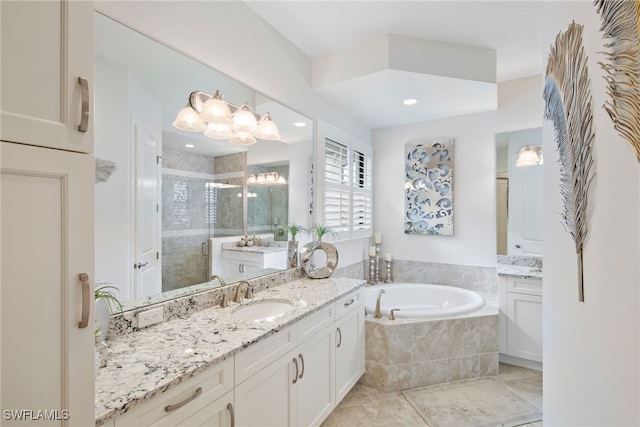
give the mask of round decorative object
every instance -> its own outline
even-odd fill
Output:
[[[336,247],[329,243],[313,241],[303,246],[300,252],[300,261],[303,269],[308,276],[313,279],[329,278],[338,264],[338,253]],[[318,250],[323,251],[326,256],[326,265],[319,267],[314,265],[312,260],[314,252]]]

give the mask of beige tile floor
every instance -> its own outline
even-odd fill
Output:
[[[403,392],[385,392],[365,385],[357,384],[325,421],[321,427],[354,427],[358,426],[377,427],[421,426],[436,427],[517,426],[542,427],[542,372],[500,363],[498,376],[428,387]],[[507,416],[509,411],[522,415],[522,410],[528,410],[527,416]],[[487,402],[490,395],[496,396],[497,402]],[[412,406],[410,399],[416,407]]]

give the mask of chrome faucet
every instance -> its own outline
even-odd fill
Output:
[[[229,305],[228,298],[226,293],[224,289],[222,291],[222,298],[220,303],[220,307],[228,307]],[[212,281],[216,279],[220,282],[221,286],[226,286],[226,284],[224,280],[218,275],[214,275],[210,276],[210,281]]]
[[[244,298],[249,299],[253,298],[253,286],[248,281],[244,280],[238,283],[233,301],[237,303],[241,303],[243,301],[243,297],[241,291],[242,287],[246,284],[246,288],[244,296]]]
[[[384,289],[381,289],[378,295],[375,308],[374,314],[374,318],[378,319],[382,318],[381,310],[380,306],[381,302],[381,298],[385,291]]]

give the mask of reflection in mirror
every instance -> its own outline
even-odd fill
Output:
[[[497,255],[542,256],[542,209],[543,161],[531,166],[515,166],[522,148],[529,147],[539,147],[542,143],[542,128],[530,129],[496,134],[497,172]]]
[[[118,295],[128,309],[208,289],[219,284],[208,280],[214,273],[231,280],[224,267],[222,248],[237,241],[244,234],[256,234],[265,240],[287,240],[286,227],[288,222],[308,223],[308,164],[313,152],[313,122],[233,79],[228,77],[96,12],[94,19],[95,35],[95,153],[97,158],[110,160],[116,163],[116,170],[109,179],[96,185],[96,279],[112,283],[120,289]],[[228,140],[209,139],[200,133],[185,132],[172,126],[177,114],[187,103],[190,93],[197,90],[212,93],[219,89],[227,102],[237,105],[248,103],[251,109],[260,115],[269,113],[279,130],[281,137],[279,141],[258,140],[253,146],[232,145]],[[248,171],[256,174],[273,171],[286,180],[287,184],[258,187],[247,183]],[[252,271],[251,278],[260,275],[260,271]],[[290,201],[290,190],[296,197]]]
[[[275,241],[286,241],[288,237],[287,233],[288,215],[288,202],[289,160],[277,163],[261,164],[248,166],[248,187],[247,191],[248,207],[248,233],[261,235],[272,234]]]

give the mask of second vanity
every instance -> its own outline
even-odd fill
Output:
[[[107,367],[98,370],[96,380],[96,425],[122,426],[175,425],[320,425],[364,373],[364,314],[363,303],[364,281],[358,279],[332,278],[320,280],[300,279],[256,293],[254,298],[224,308],[216,306],[195,313],[188,318],[172,320],[143,330],[116,337],[109,342],[109,358]],[[292,304],[289,311],[271,316],[264,308],[276,307],[280,304]],[[255,313],[259,313],[247,319],[245,313]]]

